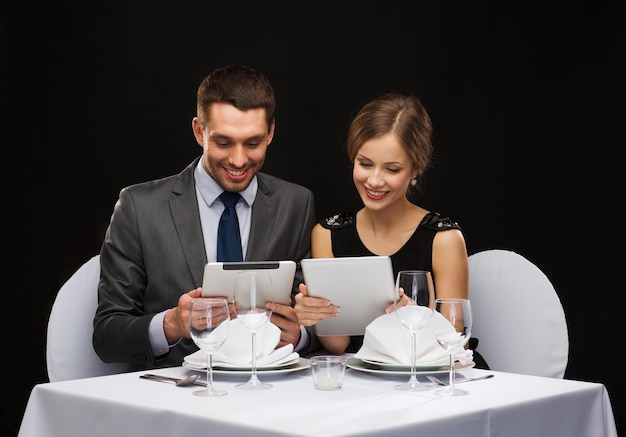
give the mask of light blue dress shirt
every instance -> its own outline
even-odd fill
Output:
[[[202,166],[202,160],[200,160],[195,170],[194,175],[197,196],[203,235],[208,262],[215,262],[217,258],[217,236],[219,221],[225,205],[217,198],[224,190],[213,178],[208,175]],[[242,253],[245,261],[251,225],[251,210],[258,188],[258,183],[256,175],[247,188],[240,193],[244,201],[236,203],[236,209],[239,222],[242,245]],[[167,341],[163,329],[163,321],[166,310],[157,314],[152,318],[149,328],[149,335],[153,352],[156,357],[166,354],[170,347],[175,346],[178,342],[170,345]],[[295,350],[299,350],[307,345],[309,340],[308,331],[301,325],[301,338]],[[181,294],[191,290],[180,290]]]

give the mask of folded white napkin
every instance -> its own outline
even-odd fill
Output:
[[[217,366],[222,364],[247,366],[251,364],[252,358],[252,335],[248,328],[242,325],[238,319],[234,319],[230,322],[230,329],[226,340],[220,349],[213,354],[213,364]],[[299,357],[297,353],[293,351],[293,345],[289,344],[277,349],[276,348],[280,340],[280,329],[269,321],[256,335],[256,366],[272,365],[290,361]],[[195,367],[206,366],[207,362],[206,352],[199,350],[185,357],[184,361]]]
[[[366,327],[363,344],[354,357],[359,359],[384,363],[411,366],[411,334],[401,323],[396,314],[392,312],[378,317]],[[448,320],[438,312],[434,312],[429,322],[417,333],[416,354],[416,366],[441,366],[449,364],[449,354],[439,344],[436,339],[435,332],[444,333],[449,332],[454,335],[455,330]],[[472,361],[473,354],[471,350],[460,347],[455,353],[455,359],[463,365]]]

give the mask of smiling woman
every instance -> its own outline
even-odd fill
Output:
[[[419,189],[420,180],[429,166],[433,148],[431,140],[433,128],[428,113],[417,96],[393,94],[381,95],[363,106],[350,124],[347,139],[347,153],[353,164],[353,181],[364,207],[358,211],[335,214],[317,224],[312,233],[312,257],[317,258],[368,256],[387,256],[391,258],[394,278],[400,270],[421,270],[431,272],[436,297],[468,298],[468,259],[464,237],[458,224],[450,219],[421,207],[410,201],[407,196],[411,191]],[[316,297],[310,296],[306,286],[302,286],[296,298],[296,313],[301,322],[314,325],[329,317],[336,317],[339,308]],[[320,343],[331,353],[356,352],[363,344],[363,335],[319,337]],[[476,363],[480,367],[486,367],[486,363]]]

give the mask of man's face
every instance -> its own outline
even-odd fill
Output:
[[[243,112],[231,105],[217,102],[211,106],[207,123],[204,129],[200,126],[199,120],[194,117],[192,127],[198,143],[203,147],[202,163],[205,170],[215,181],[227,191],[240,192],[248,186],[254,176],[261,168],[264,162],[267,149],[272,139],[274,131],[274,124],[267,128],[265,109],[254,109]]]

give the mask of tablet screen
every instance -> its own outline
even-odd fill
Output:
[[[340,307],[340,312],[336,317],[324,319],[315,325],[316,335],[363,335],[368,324],[379,316],[385,314],[385,308],[393,303],[395,284],[391,262],[389,256],[364,256],[356,257],[322,258],[304,259],[301,263],[305,282],[309,296],[327,298],[331,303]]]

